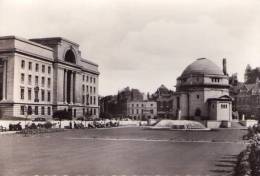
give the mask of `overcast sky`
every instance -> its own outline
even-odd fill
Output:
[[[186,66],[198,58],[205,57],[210,59],[220,66],[223,58],[227,58],[228,73],[238,73],[240,81],[243,81],[243,75],[246,65],[249,64],[253,67],[260,66],[260,0],[156,0],[61,0],[0,0],[0,36],[15,35],[25,38],[50,37],[60,36],[79,43],[83,57],[99,64],[100,78],[99,95],[116,94],[118,90],[128,86],[139,89],[143,92],[153,92],[162,84],[173,90],[177,79]]]

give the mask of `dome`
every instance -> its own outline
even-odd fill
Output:
[[[205,75],[224,75],[223,71],[214,63],[210,60],[205,58],[202,58],[198,59],[191,64],[186,67],[181,76],[204,74]]]

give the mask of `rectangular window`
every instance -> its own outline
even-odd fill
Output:
[[[48,66],[48,74],[51,74],[51,68],[52,67]]]
[[[87,87],[86,85],[86,91],[88,94],[89,89],[88,85]]]
[[[83,94],[82,99],[82,104],[85,104],[85,96]]]
[[[39,76],[35,76],[35,86],[38,86],[38,81],[39,83],[38,77]]]
[[[89,76],[86,77],[87,81],[86,79],[87,83],[89,80]]]
[[[51,115],[51,107],[48,107],[48,115]]]
[[[39,92],[38,89],[35,89],[35,102],[39,102],[39,94],[38,96]]]
[[[31,85],[32,83],[32,75],[28,75],[28,85]]]
[[[93,103],[95,106],[96,102],[96,97],[93,97],[94,103]]]
[[[21,83],[24,84],[24,81],[25,77],[24,73],[21,73]]]
[[[45,91],[43,90],[41,90],[41,101],[45,101]]]
[[[48,88],[52,87],[51,86],[51,78],[48,78],[48,82],[47,85],[48,83]]]
[[[85,91],[85,87],[86,86],[82,85],[82,90],[83,94]]]
[[[83,82],[85,79],[85,75],[83,75],[82,78]]]
[[[48,97],[47,98],[49,103],[51,100],[51,93],[52,92],[48,91],[48,96],[47,94]]]
[[[20,91],[20,97],[23,101],[24,99],[24,88],[21,88]]]
[[[35,115],[38,115],[38,106],[35,106]]]
[[[28,67],[29,70],[32,70],[32,62],[29,62]]]
[[[90,103],[92,106],[92,96],[90,96]]]
[[[28,100],[31,100],[31,96],[32,92],[31,88],[28,88]]]
[[[41,115],[45,115],[45,107],[43,105],[41,108]]]
[[[35,65],[35,71],[38,72],[39,70],[39,64],[37,62]]]
[[[42,87],[46,86],[45,85],[45,77],[42,77],[41,82]]]
[[[22,60],[21,63],[21,68],[24,69],[25,67],[25,60]]]
[[[45,73],[45,65],[42,65],[42,73]]]
[[[93,80],[94,84],[96,81],[96,79],[94,77]]]
[[[90,93],[92,93],[92,87],[90,85]]]
[[[20,109],[20,114],[23,115],[24,115],[25,110],[23,109],[25,109],[24,106],[21,106]]]
[[[92,77],[90,77],[90,83],[92,83]]]
[[[93,91],[95,95],[96,93],[96,87],[93,87]]]

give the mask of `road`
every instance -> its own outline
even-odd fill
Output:
[[[132,128],[102,129],[74,130],[64,132],[44,134],[25,137],[18,135],[5,135],[0,136],[0,166],[2,175],[11,175],[37,176],[52,175],[61,176],[110,175],[151,175],[188,176],[199,175],[201,176],[230,175],[236,160],[236,155],[246,147],[241,138],[247,131],[239,130],[201,131],[192,132],[178,131],[166,131],[146,130],[130,127]]]

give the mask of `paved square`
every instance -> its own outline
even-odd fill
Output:
[[[41,176],[46,175],[69,175],[67,176],[76,175],[132,175],[177,175],[181,176],[185,175],[208,175],[212,176],[219,175],[230,175],[236,160],[236,155],[246,146],[240,138],[247,132],[242,130],[201,131],[190,132],[182,131],[166,131],[144,130],[137,128],[119,128],[115,129],[100,129],[74,130],[63,132],[23,137],[19,135],[11,135],[1,136],[0,145],[0,161],[1,173],[4,175],[37,175]]]

